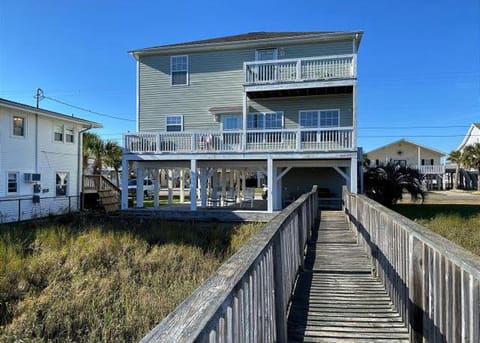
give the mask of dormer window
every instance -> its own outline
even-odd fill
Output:
[[[188,85],[188,55],[180,55],[178,56],[171,56],[171,83],[173,86],[178,85]]]

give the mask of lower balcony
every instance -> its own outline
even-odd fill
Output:
[[[158,132],[130,133],[124,134],[124,146],[126,153],[142,154],[147,153],[161,154],[166,153],[196,153],[200,154],[219,153],[253,153],[266,152],[270,153],[281,152],[318,152],[341,151],[351,151],[355,149],[353,127],[343,127],[341,128],[315,129],[311,128],[291,130],[262,130],[232,131],[188,132]]]
[[[436,174],[441,175],[445,173],[445,166],[443,165],[416,165],[415,164],[414,169],[417,169],[419,173],[423,175]]]

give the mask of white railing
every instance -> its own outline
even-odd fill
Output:
[[[256,84],[264,84],[286,82],[291,82],[312,81],[338,79],[349,79],[356,78],[356,66],[355,55],[337,55],[333,56],[291,59],[284,59],[264,61],[246,62],[244,64],[245,84],[249,85]]]
[[[417,169],[420,174],[444,174],[445,172],[445,166],[443,165],[416,165],[412,167],[416,169]]]
[[[182,132],[138,133],[130,133],[124,134],[124,145],[126,152],[133,153],[215,153],[230,152],[234,153],[257,152],[284,152],[307,151],[342,151],[354,149],[353,136],[353,127],[343,127],[341,128],[304,129],[288,130],[260,130],[234,131]]]

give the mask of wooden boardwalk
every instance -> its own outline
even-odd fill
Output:
[[[357,244],[355,234],[348,229],[345,214],[339,211],[322,211],[319,230],[313,234],[311,243],[308,248],[304,271],[300,275],[293,296],[288,319],[288,342],[309,342],[409,342],[408,330],[392,303],[381,282],[372,275],[372,265],[369,258]]]

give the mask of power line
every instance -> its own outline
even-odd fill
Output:
[[[44,98],[61,104],[67,106],[86,112],[100,116],[120,120],[132,122],[135,122],[135,120],[130,119],[112,115],[98,112],[91,110],[78,106],[72,104],[44,95]]]

